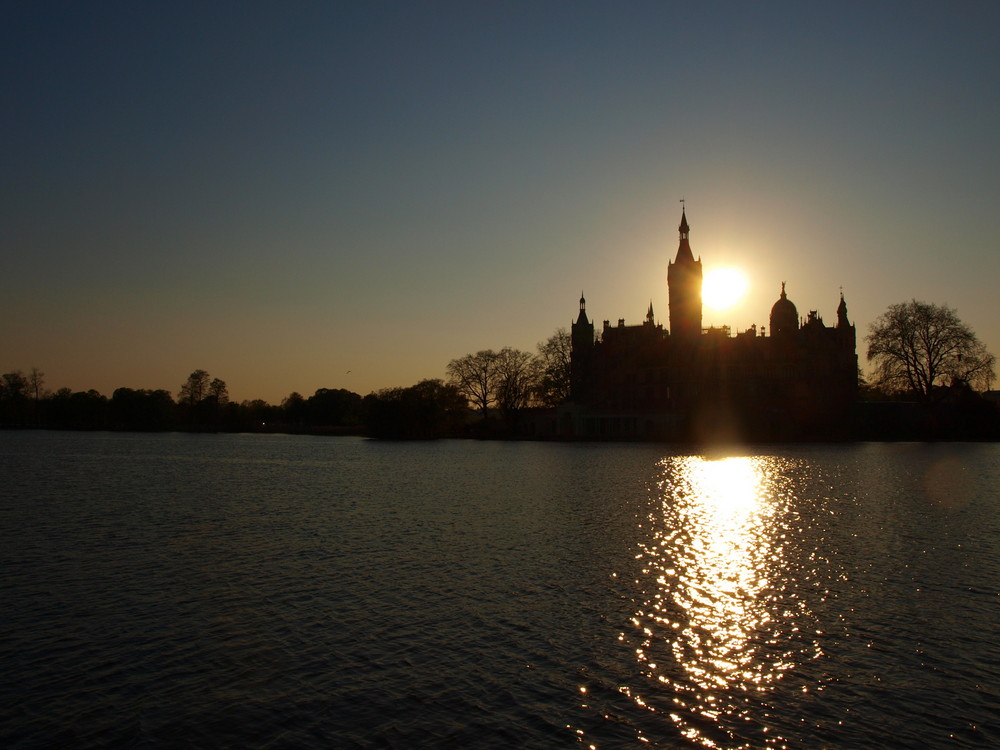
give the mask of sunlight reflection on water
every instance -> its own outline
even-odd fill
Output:
[[[1000,446],[988,445],[761,446],[740,457],[667,455],[661,446],[453,441],[393,444],[354,437],[0,432],[0,690],[0,747],[400,747],[553,748],[573,742],[603,750],[659,748],[1000,747],[996,686],[1000,681],[996,624],[1000,573]]]
[[[784,485],[778,459],[771,457],[727,457],[714,460],[696,456],[677,456],[661,460],[662,474],[655,490],[659,495],[648,520],[652,527],[651,542],[641,546],[642,573],[654,581],[632,622],[642,632],[634,652],[641,673],[657,687],[649,691],[622,688],[637,705],[655,713],[666,713],[683,736],[697,745],[713,747],[736,738],[723,727],[751,716],[751,707],[791,668],[803,660],[822,655],[817,640],[788,639],[802,628],[811,615],[803,598],[784,592],[791,571],[784,558],[789,491]],[[658,693],[656,700],[644,693]]]

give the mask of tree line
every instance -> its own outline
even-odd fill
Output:
[[[532,405],[555,405],[568,396],[569,336],[562,328],[540,346],[537,356],[506,347],[498,352],[486,350],[451,361],[448,366],[449,381],[427,379],[412,386],[383,389],[364,396],[344,389],[321,388],[308,398],[294,391],[277,406],[260,399],[238,402],[230,400],[226,382],[202,369],[194,370],[180,386],[176,400],[168,390],[117,388],[109,398],[96,391],[46,390],[44,373],[36,368],[27,373],[17,370],[0,375],[0,428],[89,429],[143,431],[299,432],[329,434],[363,434],[392,439],[417,439],[470,434],[470,404],[490,424],[494,405],[509,425],[519,409]]]
[[[362,401],[362,414],[367,433],[375,437],[398,439],[417,439],[450,436],[498,437],[512,434],[516,430],[518,416],[525,408],[557,406],[569,397],[571,340],[568,332],[561,327],[545,341],[538,344],[536,354],[508,347],[498,350],[486,349],[451,360],[446,367],[447,380],[426,380],[407,388],[388,388],[368,395]]]
[[[239,402],[230,401],[225,381],[210,376],[205,370],[195,370],[181,386],[176,401],[168,390],[117,388],[109,398],[93,389],[74,392],[65,387],[51,393],[44,388],[44,374],[34,368],[28,376],[19,370],[0,375],[0,426],[12,428],[89,429],[144,431],[239,431],[244,432],[283,431],[349,432],[362,430],[362,400],[359,395],[342,389],[319,389],[308,399],[294,392],[278,406],[259,399]]]
[[[569,398],[571,339],[566,329],[560,328],[532,353],[508,347],[481,350],[451,360],[446,367],[447,380],[425,380],[411,386],[382,389],[363,397],[347,390],[321,388],[308,398],[294,391],[277,406],[261,400],[232,402],[225,382],[200,369],[194,371],[180,387],[176,401],[169,391],[117,388],[109,399],[95,390],[76,392],[63,388],[51,393],[45,389],[44,373],[35,368],[29,372],[13,371],[0,375],[0,427],[34,427],[76,429],[310,432],[332,434],[362,433],[388,439],[417,439],[447,436],[501,436],[515,431],[519,415],[527,408],[557,406]],[[872,368],[869,382],[859,375],[861,398],[867,401],[911,401],[930,407],[951,400],[989,419],[990,426],[997,422],[993,404],[983,404],[976,391],[988,391],[995,377],[995,359],[953,309],[914,300],[890,306],[869,328],[867,358]]]

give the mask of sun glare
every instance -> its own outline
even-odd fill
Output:
[[[704,304],[714,309],[720,310],[728,308],[738,303],[748,289],[748,281],[746,277],[740,270],[733,268],[720,268],[709,271],[704,277],[702,295]]]

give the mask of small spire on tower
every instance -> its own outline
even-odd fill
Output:
[[[586,301],[582,291],[579,303],[579,314],[577,320],[577,324],[582,324],[586,325],[590,323],[585,310],[586,305]]]
[[[677,254],[674,262],[679,262],[694,263],[694,257],[689,244],[689,226],[686,217],[685,209],[682,206],[682,215],[679,227],[679,245]]]
[[[845,328],[850,326],[850,324],[847,316],[848,312],[846,303],[843,292],[843,287],[840,288],[840,301],[837,310],[838,321],[837,328]]]

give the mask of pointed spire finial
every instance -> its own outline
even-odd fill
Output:
[[[847,317],[848,313],[847,307],[843,292],[843,287],[841,287],[840,294],[840,301],[837,309],[838,321],[837,328],[846,328],[851,326]]]
[[[581,291],[581,295],[579,303],[579,314],[575,325],[578,324],[589,325],[589,320],[586,313],[586,303],[583,291]]]

